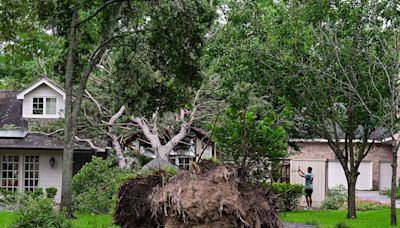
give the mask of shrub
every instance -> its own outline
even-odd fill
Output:
[[[318,227],[319,224],[318,221],[317,221],[313,219],[314,220],[309,220],[305,221],[306,226],[307,225],[311,225],[316,226]]]
[[[389,208],[389,205],[387,204],[383,204],[375,201],[367,200],[356,199],[356,210],[362,211],[373,210],[377,210],[382,209]]]
[[[74,210],[81,213],[106,214],[111,213],[116,204],[118,189],[122,182],[130,176],[130,172],[128,171],[119,169],[116,165],[114,160],[110,159],[104,159],[96,157],[93,157],[91,162],[86,164],[73,178],[73,196]]]
[[[67,228],[72,227],[70,222],[68,221],[63,213],[57,213],[54,209],[54,204],[52,200],[45,198],[36,198],[38,199],[33,199],[26,202],[23,207],[22,207],[17,211],[17,215],[15,220],[12,225],[16,228],[22,227],[25,228],[56,227],[59,228]]]
[[[278,210],[281,211],[289,211],[294,209],[299,205],[300,199],[300,198],[303,194],[303,185],[297,184],[282,183],[274,182],[272,185],[272,189],[274,193],[279,194],[278,203],[277,201]],[[263,186],[265,187],[266,183],[264,182]]]
[[[338,222],[337,224],[335,224],[334,228],[350,228],[350,226],[343,221]]]
[[[18,191],[10,191],[3,189],[0,188],[0,202],[2,209],[11,211],[16,210],[23,206],[25,202],[40,197],[40,193],[39,195],[40,190],[36,190],[36,192],[30,192],[26,193]]]
[[[49,187],[45,189],[46,193],[46,197],[50,199],[54,200],[55,197],[57,193],[57,188],[53,187]]]
[[[328,191],[328,196],[322,201],[321,205],[321,209],[324,210],[338,210],[343,209],[346,207],[347,195],[345,187],[343,185],[339,185],[339,186],[333,188]]]
[[[391,190],[390,188],[388,189],[382,190],[381,189],[380,194],[385,195],[390,197],[391,195]],[[400,198],[400,187],[398,187],[396,188],[397,196],[395,197]]]
[[[36,188],[32,191],[27,193],[29,194],[33,197],[31,198],[36,198],[43,197],[44,193],[43,192],[43,188],[38,187]]]

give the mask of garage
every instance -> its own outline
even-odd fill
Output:
[[[312,167],[312,172],[314,175],[313,188],[314,186],[313,199],[313,206],[320,206],[326,195],[326,159],[294,159],[290,161],[290,183],[295,184],[299,184],[304,185],[305,179],[299,176],[297,171],[299,167],[302,171],[306,172],[308,167]],[[301,197],[301,205],[306,205],[305,197]]]
[[[391,168],[392,170],[391,163],[389,162],[380,162],[380,172],[379,189],[381,189],[379,190],[390,189],[391,185],[391,177],[392,173]]]
[[[339,185],[343,185],[343,186],[347,187],[347,181],[342,167],[339,161],[329,161],[328,164],[328,187],[329,189]],[[372,190],[372,162],[370,161],[364,161],[366,162],[361,162],[359,169],[360,174],[357,180],[356,187],[357,190]]]

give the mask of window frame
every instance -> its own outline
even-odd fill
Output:
[[[13,188],[13,191],[17,191],[22,192],[31,191],[33,190],[29,190],[29,188],[33,189],[40,188],[42,187],[40,178],[41,176],[41,165],[42,165],[40,160],[43,155],[35,153],[33,154],[29,153],[25,154],[26,153],[20,154],[16,154],[10,153],[12,154],[2,154],[0,157],[0,168],[1,172],[0,181],[0,188],[7,189]],[[8,168],[7,170],[3,170],[3,156],[11,156],[18,157],[18,178],[12,180],[18,180],[18,186],[3,186],[3,171],[4,171],[8,172]],[[33,172],[35,176],[35,172],[37,172],[37,177],[31,178],[25,178],[25,173],[30,171],[34,171]],[[37,162],[35,159],[34,163],[30,162],[26,163],[26,156],[31,157],[38,157],[38,158]],[[38,164],[38,167],[33,170],[29,169],[28,170],[25,168],[26,164],[30,165],[31,164],[36,165],[34,164]],[[29,180],[27,181],[33,180],[34,185],[36,186],[26,186],[25,184],[25,180]],[[9,180],[8,176],[4,179]],[[37,185],[35,181],[35,180],[37,180]]]
[[[58,105],[57,98],[58,97],[50,96],[37,96],[32,98],[32,115],[35,116],[57,116]],[[35,114],[34,111],[34,99],[43,99],[43,113],[41,114]],[[53,114],[48,114],[47,111],[47,99],[55,99],[55,113]]]

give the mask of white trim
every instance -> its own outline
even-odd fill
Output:
[[[316,138],[318,139],[291,139],[288,141],[293,142],[313,142],[326,143],[329,141],[326,139]],[[378,144],[386,142],[391,141],[391,138],[390,137],[380,140],[374,140],[370,139],[366,142],[370,143],[374,142],[374,143]],[[356,139],[352,141],[355,142],[363,142],[362,140]],[[347,140],[343,139],[340,139],[339,142],[341,143],[343,143]],[[334,139],[333,141],[335,141]]]
[[[27,94],[38,87],[43,84],[45,84],[52,89],[64,97],[62,98],[65,99],[66,95],[64,91],[56,86],[55,84],[51,82],[47,79],[46,78],[42,78],[42,79],[38,81],[23,91],[21,93],[17,94],[17,99],[23,100],[25,95]]]
[[[32,97],[32,113],[29,115],[32,116],[34,118],[58,118],[57,112],[58,108],[58,102],[57,97],[47,96],[36,96],[38,97]],[[33,103],[34,105],[33,99],[35,99],[36,98],[38,99],[41,98],[43,99],[43,114],[34,114],[33,111]],[[55,99],[56,111],[56,113],[54,114],[47,114],[47,99],[50,98]]]

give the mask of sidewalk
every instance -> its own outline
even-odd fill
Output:
[[[287,228],[316,228],[316,226],[309,225],[299,224],[287,222],[283,222],[284,227]]]
[[[379,192],[375,191],[356,191],[356,197],[357,197],[364,200],[370,200],[378,202],[385,204],[390,204],[390,198],[387,196],[379,194]],[[396,208],[400,208],[400,200],[396,200]]]

